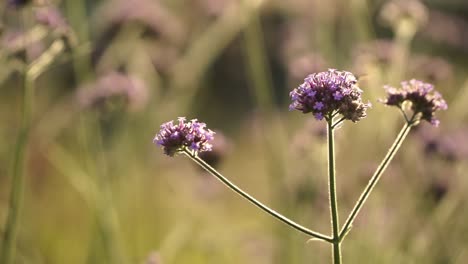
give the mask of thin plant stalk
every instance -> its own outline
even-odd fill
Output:
[[[96,142],[93,142],[95,147],[94,152],[98,153],[95,164],[96,168],[96,178],[97,186],[99,190],[97,210],[97,215],[100,232],[102,232],[104,242],[110,262],[115,264],[124,263],[128,263],[126,254],[123,249],[122,240],[120,236],[120,226],[118,217],[113,200],[110,180],[105,155],[100,155],[100,153],[104,153],[104,147],[102,129],[99,123],[92,124],[98,121],[97,116],[91,116],[93,122],[89,124],[93,128],[95,128]]]
[[[66,0],[64,4],[67,17],[72,29],[74,33],[80,41],[80,43],[88,43],[90,38],[90,34],[89,23],[83,23],[83,21],[87,21],[88,16],[86,13],[86,2],[84,1]],[[75,75],[78,81],[83,81],[93,77],[93,73],[91,69],[91,57],[88,52],[85,56],[80,55],[82,47],[83,49],[83,44],[79,45],[73,45],[71,48],[71,52],[73,57],[72,62]],[[75,58],[79,57],[79,59]]]
[[[78,161],[73,161],[73,157],[62,150],[55,151],[57,156],[60,155],[61,159],[68,156],[69,160],[66,165],[60,164],[66,168],[62,169],[64,175],[73,174],[68,176],[79,184],[74,184],[80,192],[84,194],[84,198],[90,202],[90,208],[92,209],[93,223],[92,231],[89,244],[91,245],[89,248],[86,263],[128,263],[126,253],[123,249],[122,242],[119,231],[119,221],[115,211],[115,207],[112,198],[112,192],[107,171],[107,163],[103,154],[103,147],[101,127],[96,113],[80,112],[79,119],[79,123],[78,144],[79,148],[78,155],[82,160]],[[78,163],[82,163],[84,165],[82,169]],[[77,171],[82,171],[82,173],[77,174]]]
[[[261,24],[258,10],[252,12],[252,17],[244,31],[244,36],[247,71],[251,81],[251,85],[252,96],[255,100],[260,111],[261,115],[264,120],[262,129],[268,131],[269,136],[262,137],[262,145],[265,151],[266,157],[267,169],[271,184],[271,192],[277,194],[287,192],[283,183],[283,177],[285,173],[285,167],[282,149],[286,147],[284,143],[284,130],[279,117],[274,114],[274,100],[272,92],[273,87],[271,70],[267,61],[263,28]],[[281,226],[274,226],[274,231],[276,238],[277,244],[274,257],[274,263],[283,263],[290,262],[294,256],[294,244],[289,242],[292,238],[292,234]],[[291,217],[294,216],[294,206],[291,206],[290,201],[284,196],[274,195],[273,206]],[[264,124],[272,124],[273,128],[267,128]]]
[[[12,173],[12,186],[10,194],[8,214],[2,244],[0,259],[0,263],[7,264],[13,263],[15,252],[16,239],[18,228],[18,221],[20,217],[21,207],[23,195],[25,173],[24,170],[25,166],[24,166],[30,132],[33,105],[34,91],[34,81],[29,74],[25,74],[24,79],[24,91],[23,100],[22,119],[20,131],[17,140],[14,157]]]
[[[293,221],[279,213],[270,208],[257,200],[230,181],[200,158],[194,153],[187,149],[183,149],[183,153],[199,165],[208,172],[214,176],[223,183],[235,192],[275,218],[295,229],[301,232],[318,239],[319,239],[330,243],[334,241],[330,237],[315,231],[313,231]]]
[[[334,143],[334,129],[333,118],[330,117],[327,123],[328,159],[329,186],[329,193],[330,207],[331,221],[333,240],[332,242],[333,246],[333,264],[341,264],[341,251],[339,235],[339,222],[338,207],[336,189],[335,166]]]
[[[24,184],[24,165],[27,152],[27,147],[30,136],[33,107],[34,99],[35,81],[40,74],[45,71],[58,55],[63,51],[65,46],[62,39],[54,41],[48,49],[38,58],[34,61],[25,69],[24,78],[24,91],[23,100],[22,119],[21,126],[16,145],[15,150],[12,173],[12,188],[10,193],[9,208],[2,244],[0,259],[0,263],[4,264],[8,264],[12,263],[14,259],[18,220],[20,215]]]
[[[265,113],[271,112],[274,106],[272,90],[273,85],[271,71],[267,61],[267,57],[263,32],[258,12],[253,12],[251,20],[245,31],[245,43],[246,63],[248,67],[248,72],[251,82],[253,97],[261,110]]]
[[[414,122],[414,116],[409,120],[407,121],[399,133],[393,144],[380,164],[372,177],[369,181],[368,184],[362,193],[348,217],[340,232],[340,241],[342,241],[348,232],[352,225],[356,217],[367,199],[379,180],[381,176],[387,167],[390,162],[393,158],[400,147],[401,147],[402,143],[408,134]]]

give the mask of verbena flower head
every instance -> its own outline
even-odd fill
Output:
[[[336,113],[340,114],[346,119],[356,122],[365,117],[366,117],[366,111],[370,104],[363,103],[361,97],[362,91],[357,85],[357,79],[352,73],[345,71],[340,71],[333,69],[329,69],[328,71],[310,74],[305,78],[303,83],[297,88],[290,92],[292,102],[289,107],[291,111],[295,109],[305,113],[313,113],[316,119],[320,120],[325,119]]]
[[[434,85],[417,80],[413,79],[409,81],[405,81],[401,83],[401,88],[398,89],[390,86],[385,86],[387,93],[387,98],[381,101],[386,105],[399,107],[400,109],[404,110],[404,102],[409,102],[414,115],[420,115],[420,119],[425,120],[437,127],[440,122],[435,116],[435,112],[441,110],[447,110],[447,104],[438,91],[434,91]]]
[[[159,133],[155,137],[153,141],[156,144],[163,147],[164,153],[167,155],[172,156],[176,153],[182,151],[185,147],[197,153],[212,150],[212,146],[209,142],[213,141],[215,132],[211,131],[210,129],[206,129],[206,124],[197,121],[197,119],[193,119],[187,122],[185,117],[178,117],[178,124],[174,124],[174,121],[167,122],[161,125]]]

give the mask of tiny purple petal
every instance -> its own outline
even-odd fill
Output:
[[[338,91],[336,91],[333,95],[334,99],[338,101],[342,99],[343,97],[343,95]]]
[[[212,144],[206,143],[205,142],[204,149],[206,151],[212,151]]]
[[[307,94],[309,97],[314,97],[317,93],[317,91],[313,90],[309,90],[308,89]]]
[[[323,118],[323,114],[319,112],[315,113],[314,112],[314,117],[318,120],[322,120]]]
[[[199,147],[197,143],[196,142],[192,142],[190,146],[190,150],[191,149],[196,151],[199,150]]]
[[[314,109],[318,110],[322,110],[324,108],[324,104],[321,102],[316,102],[314,105]]]

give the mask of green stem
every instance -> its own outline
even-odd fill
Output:
[[[338,264],[342,263],[341,258],[341,252],[339,236],[339,223],[338,208],[336,190],[335,167],[334,144],[334,127],[333,120],[334,119],[330,118],[327,123],[328,141],[328,159],[329,181],[329,194],[330,206],[331,222],[333,237],[333,263]]]
[[[267,130],[270,136],[262,137],[263,141],[262,144],[266,154],[267,171],[270,178],[272,193],[287,193],[285,186],[283,177],[285,170],[285,166],[284,161],[281,157],[284,146],[283,128],[278,117],[274,113],[274,100],[272,92],[273,88],[271,70],[268,63],[266,52],[264,34],[260,18],[259,10],[252,11],[252,17],[244,31],[245,54],[247,73],[250,77],[252,94],[260,111],[262,118],[266,118],[262,124],[272,124],[272,127],[262,127],[262,129]],[[292,237],[290,232],[282,226],[274,225],[274,232],[278,242],[276,245],[277,249],[274,253],[274,263],[282,264],[283,263],[291,262],[295,252],[294,244],[290,243]],[[272,202],[274,207],[290,217],[294,216],[294,208],[287,197],[276,195]]]
[[[299,231],[308,235],[331,243],[333,242],[332,238],[318,232],[313,231],[293,221],[270,208],[263,204],[247,193],[234,184],[200,158],[195,154],[184,148],[183,153],[199,165],[208,172],[214,176],[238,194],[269,214],[274,217],[293,228]]]
[[[64,49],[65,46],[62,39],[59,39],[54,41],[48,49],[38,58],[25,68],[24,81],[24,90],[22,116],[22,122],[16,145],[12,173],[12,188],[10,193],[9,208],[2,244],[0,255],[0,263],[4,264],[8,264],[12,263],[14,258],[18,219],[19,219],[24,185],[24,166],[31,127],[34,97],[34,83],[36,79],[54,60]]]
[[[0,258],[0,263],[7,264],[13,263],[15,252],[16,237],[18,228],[18,220],[20,215],[23,192],[24,184],[24,166],[30,131],[34,92],[34,80],[27,73],[24,78],[24,90],[22,116],[22,121],[20,131],[17,140],[14,157],[12,175],[12,188],[10,194],[8,214],[3,239]]]
[[[252,12],[252,17],[250,23],[245,30],[245,49],[248,69],[248,73],[252,82],[253,97],[257,100],[257,103],[261,110],[267,113],[270,112],[274,104],[273,101],[273,97],[271,91],[273,86],[272,82],[271,73],[265,52],[266,51],[263,33],[258,10]]]
[[[400,147],[403,141],[408,134],[413,124],[414,115],[408,123],[407,121],[401,130],[398,135],[390,149],[370,180],[368,184],[362,193],[356,204],[352,210],[342,229],[340,233],[340,241],[342,241],[348,232],[352,225],[356,217],[360,210],[379,180],[384,171]]]
[[[339,121],[334,122],[331,128],[334,129],[339,125],[345,120],[345,117],[343,117],[338,120]]]

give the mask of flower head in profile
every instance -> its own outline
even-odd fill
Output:
[[[385,86],[387,93],[387,98],[381,101],[385,104],[391,106],[396,106],[404,111],[404,103],[409,101],[412,112],[416,116],[420,116],[420,119],[425,120],[437,127],[440,122],[435,116],[435,112],[441,110],[447,110],[447,104],[438,91],[434,91],[434,85],[417,80],[413,79],[409,81],[405,81],[401,83],[401,88],[396,88],[389,86]]]
[[[333,69],[329,69],[328,71],[311,74],[305,78],[303,83],[292,91],[291,90],[290,95],[292,102],[289,107],[291,111],[295,109],[305,113],[312,113],[317,120],[327,119],[336,114],[340,114],[344,117],[342,118],[356,122],[366,117],[366,110],[370,107],[369,103],[363,103],[361,97],[362,91],[357,85],[357,79],[352,73],[345,71],[340,71]]]
[[[193,119],[187,122],[185,117],[178,117],[178,124],[174,124],[174,121],[167,122],[161,125],[159,133],[155,137],[153,141],[156,145],[162,146],[165,154],[171,156],[178,152],[182,151],[186,148],[195,152],[211,151],[212,147],[210,143],[214,138],[214,132],[206,128],[206,124],[197,121],[197,119]]]

